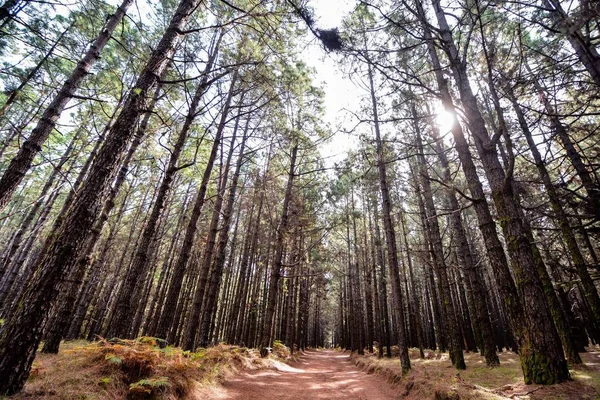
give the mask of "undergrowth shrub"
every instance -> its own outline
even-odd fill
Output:
[[[151,395],[155,394],[159,394],[171,387],[171,383],[167,377],[159,376],[161,377],[153,378],[143,379],[135,383],[130,384],[129,389],[129,397],[135,397],[139,395],[142,398]]]
[[[276,340],[273,342],[273,346],[272,350],[273,354],[275,354],[276,357],[284,360],[288,359],[291,355],[290,349],[281,342],[282,341]]]
[[[177,348],[163,346],[159,339],[147,337],[142,337],[135,340],[127,340],[115,339],[108,340],[102,339],[85,347],[97,352],[103,359],[106,365],[107,373],[117,374],[125,385],[128,385],[128,398],[134,399],[143,398],[158,398],[167,396],[184,397],[192,388],[194,381],[200,373],[199,363],[192,357],[190,353]]]
[[[261,359],[258,350],[222,344],[192,352],[169,346],[163,340],[150,337],[141,337],[134,340],[111,339],[107,340],[101,338],[95,342],[76,341],[64,343],[58,355],[39,354],[34,363],[30,377],[24,391],[15,397],[15,400],[37,398],[56,400],[70,400],[78,398],[108,400],[133,399],[161,399],[165,400],[184,399],[195,399],[200,385],[222,380],[241,370],[253,370],[265,368],[273,368],[273,360]],[[278,352],[271,358],[283,358],[290,352],[282,345],[278,345]]]

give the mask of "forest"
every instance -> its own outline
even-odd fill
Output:
[[[586,375],[595,391],[563,398],[597,398],[600,389],[600,2],[589,0],[342,0],[338,26],[321,25],[318,0],[134,0],[5,0],[0,7],[0,397],[18,395],[45,370],[37,361],[72,351],[73,344],[122,347],[151,343],[153,351],[169,349],[183,359],[219,348],[257,352],[256,363],[282,348],[291,356],[323,349],[319,356],[351,354],[356,363],[388,359],[403,383],[433,354],[458,377],[475,367],[492,377],[512,362],[521,384],[556,387],[576,384]],[[325,58],[334,65],[353,101],[334,97],[330,73],[319,68]],[[122,358],[108,352],[102,360],[122,365]]]

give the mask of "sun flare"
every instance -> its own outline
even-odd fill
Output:
[[[436,114],[435,120],[442,134],[444,134],[451,130],[456,120],[455,114],[446,110],[441,110]]]

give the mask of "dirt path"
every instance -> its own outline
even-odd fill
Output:
[[[307,399],[311,400],[322,399],[338,399],[373,400],[394,399],[399,397],[399,389],[394,390],[389,384],[379,377],[362,372],[350,361],[349,355],[330,350],[308,351],[301,357],[300,361],[292,366],[283,365],[277,370],[265,370],[242,374],[223,384],[221,388],[214,390],[207,399],[214,400],[218,399],[263,400],[281,399],[292,400]]]

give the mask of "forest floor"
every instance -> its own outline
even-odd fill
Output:
[[[291,359],[288,349],[278,343],[274,345],[273,354],[267,359],[260,358],[257,350],[221,345],[191,353],[172,347],[163,348],[152,338],[140,338],[134,341],[67,342],[62,345],[58,355],[38,354],[25,390],[10,400],[35,399],[69,400],[74,399],[255,400],[345,399],[366,400],[401,399],[417,400],[514,399],[600,399],[600,347],[590,348],[588,352],[581,354],[584,364],[570,369],[573,380],[556,386],[524,385],[518,355],[511,353],[500,353],[501,366],[489,369],[479,354],[465,353],[467,369],[459,372],[451,366],[446,354],[428,351],[425,359],[419,359],[417,349],[410,350],[412,369],[406,377],[400,376],[399,358],[379,359],[373,355],[360,356],[333,350],[309,350]]]
[[[270,370],[253,371],[240,374],[224,382],[220,385],[205,389],[202,398],[210,400],[302,400],[334,399],[373,400],[395,399],[399,397],[399,390],[379,376],[367,374],[359,370],[353,363],[348,354],[333,350],[310,350],[303,353],[297,362],[292,363],[287,367]]]
[[[135,340],[102,340],[91,342],[81,340],[62,343],[59,354],[48,354],[38,353],[32,367],[31,373],[23,391],[16,395],[6,398],[0,394],[0,400],[46,399],[51,400],[120,400],[124,399],[133,400],[151,399],[172,400],[178,399],[203,400],[202,391],[246,371],[287,367],[284,361],[291,360],[288,349],[276,341],[270,358],[262,359],[258,350],[222,344],[192,352],[169,346],[165,347],[156,338],[142,337]]]
[[[418,350],[411,348],[411,372],[406,376],[401,378],[399,358],[395,357],[391,359],[379,359],[374,355],[360,356],[356,355],[350,356],[355,364],[365,372],[375,374],[385,378],[397,387],[397,398],[420,400],[427,399],[453,400],[478,399],[549,399],[557,400],[578,399],[600,399],[600,348],[596,346],[585,353],[580,354],[583,361],[582,365],[570,366],[571,381],[555,385],[525,385],[518,355],[511,352],[499,353],[500,367],[487,368],[484,358],[477,353],[465,353],[466,370],[458,371],[452,367],[447,353],[442,354],[435,352],[425,351],[426,359],[420,359]]]

